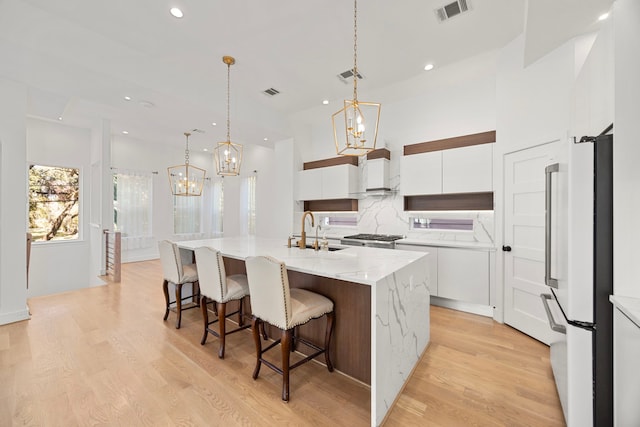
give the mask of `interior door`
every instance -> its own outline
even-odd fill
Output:
[[[542,342],[549,344],[557,339],[549,324],[540,295],[550,291],[545,282],[545,167],[560,161],[562,147],[560,141],[557,141],[506,154],[503,159],[505,200],[504,209],[504,242],[503,246],[504,264],[504,319],[506,323]],[[559,313],[554,313],[556,318],[563,316]]]

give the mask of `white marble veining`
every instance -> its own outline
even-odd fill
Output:
[[[610,300],[614,306],[626,315],[634,324],[640,328],[640,298],[628,297],[625,296],[611,295]]]
[[[428,344],[430,336],[429,310],[430,298],[427,282],[429,276],[427,253],[360,247],[349,247],[343,250],[332,252],[315,251],[310,249],[287,248],[285,240],[254,238],[223,238],[177,242],[182,249],[194,249],[201,246],[211,246],[221,251],[224,256],[242,260],[249,256],[268,255],[285,262],[288,269],[304,273],[367,285],[371,286],[371,425],[375,426],[381,423]]]

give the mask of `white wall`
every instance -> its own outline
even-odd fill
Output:
[[[27,162],[41,165],[80,168],[80,198],[79,239],[75,241],[34,242],[31,255],[30,281],[28,295],[30,297],[55,293],[82,288],[101,283],[90,276],[90,267],[92,263],[90,257],[91,251],[89,227],[90,188],[91,172],[91,131],[36,119],[31,118],[27,120]]]
[[[615,48],[615,81],[614,168],[614,294],[640,298],[640,262],[638,262],[638,242],[640,242],[640,230],[636,225],[640,207],[640,109],[638,105],[640,98],[640,17],[640,3],[636,0],[617,0],[614,4]]]
[[[0,78],[0,139],[0,325],[30,318],[26,301],[27,297],[26,280],[26,227],[27,209],[26,186],[26,133],[25,119],[27,108],[27,94],[26,87]]]

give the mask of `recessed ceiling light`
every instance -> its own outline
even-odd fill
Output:
[[[170,11],[171,15],[177,18],[181,18],[184,16],[182,10],[176,7],[174,7],[170,9]]]
[[[429,71],[433,69],[434,67],[434,65],[432,64],[428,64],[426,65],[425,65],[424,69],[425,71]]]
[[[62,121],[63,119],[62,115],[61,117],[60,115],[58,118],[59,121]]]
[[[127,135],[129,134],[129,132],[125,130],[124,131],[123,129],[122,134]]]
[[[605,20],[609,17],[609,13],[607,13],[609,12],[605,13],[599,16],[598,20],[601,21]]]
[[[265,141],[268,141],[268,138],[266,137],[262,139]]]
[[[206,148],[204,148],[203,151],[208,152],[208,149]]]
[[[213,122],[212,125],[213,126],[217,126],[217,123]]]
[[[324,105],[328,105],[329,104],[329,100],[326,100],[326,99],[322,101],[323,106]]]
[[[129,96],[124,96],[124,100],[129,101],[131,100],[131,97]]]

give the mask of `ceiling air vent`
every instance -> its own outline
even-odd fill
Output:
[[[436,15],[439,21],[442,22],[460,14],[469,10],[469,5],[467,0],[458,0],[451,3],[447,4],[440,8],[435,10]]]
[[[354,74],[353,72],[353,68],[338,74],[337,76],[339,80],[346,84],[350,83],[352,80]],[[358,71],[357,76],[358,80],[362,80],[363,78],[362,74]]]
[[[263,93],[270,96],[274,96],[280,93],[277,89],[273,88],[270,88],[263,91]]]

